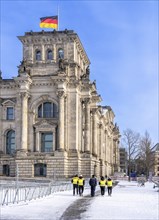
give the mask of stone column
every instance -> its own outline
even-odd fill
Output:
[[[106,163],[107,159],[107,132],[108,131],[104,130],[104,145],[105,143],[104,148],[104,160]]]
[[[64,110],[65,112],[64,105],[64,99],[65,95],[64,91],[58,91],[59,105],[59,116],[58,131],[59,132],[58,139],[58,150],[63,151],[64,151],[64,140],[65,142],[64,137]]]
[[[36,150],[35,148],[36,152],[40,152],[40,144],[39,135],[39,131],[36,131]]]
[[[85,98],[84,100],[85,106],[85,134],[84,147],[84,151],[86,152],[90,152],[90,105],[89,107],[90,100],[89,98]]]
[[[22,128],[21,132],[22,130],[21,143],[21,148],[20,150],[25,152],[27,151],[28,139],[28,102],[29,94],[26,92],[22,92],[21,94],[22,110],[22,125],[21,130]]]
[[[96,116],[96,109],[93,109],[92,112],[93,116],[92,123],[92,151],[93,155],[95,155],[96,157],[97,153],[97,131]]]
[[[103,146],[102,139],[102,131],[101,133],[102,129],[102,125],[103,124],[99,123],[99,143],[98,141],[99,147],[99,159],[102,159],[102,155],[101,157],[102,153],[102,144]]]
[[[64,117],[64,138],[65,142],[64,146],[66,151],[68,150],[68,117],[67,102],[67,98],[65,95],[64,102],[64,110],[65,108]]]

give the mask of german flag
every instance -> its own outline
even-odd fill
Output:
[[[43,28],[50,28],[57,29],[58,27],[58,16],[48,16],[50,17],[46,17],[40,18],[41,23],[40,21],[40,27]]]

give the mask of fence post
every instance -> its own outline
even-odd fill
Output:
[[[19,184],[19,168],[17,162],[16,164],[16,188],[18,188]]]

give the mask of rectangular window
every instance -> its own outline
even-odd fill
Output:
[[[39,164],[35,164],[34,167],[34,176],[42,176],[46,177],[47,167],[47,165],[46,164],[38,163]]]
[[[10,169],[9,165],[3,165],[3,175],[9,176],[10,174]]]
[[[51,133],[42,133],[41,136],[41,152],[52,152],[53,150],[53,134]]]
[[[13,120],[14,118],[14,108],[12,107],[7,107],[7,115],[6,116],[7,120]]]

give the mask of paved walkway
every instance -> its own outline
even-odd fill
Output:
[[[93,197],[93,199],[90,195],[84,196],[79,199],[69,206],[65,211],[61,217],[60,220],[77,220],[82,218],[81,215],[86,212],[87,212],[88,207],[90,206],[92,201],[98,196],[100,195],[99,191],[100,190],[96,191],[96,197]]]

